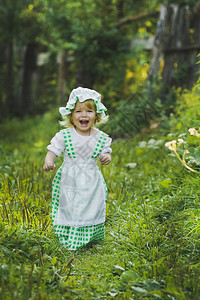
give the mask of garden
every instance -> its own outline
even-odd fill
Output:
[[[90,26],[83,22],[79,5],[70,0],[68,4],[63,0],[60,8],[54,0],[51,4],[53,9],[44,8],[50,1],[30,1],[28,8],[21,8],[20,20],[27,21],[31,17],[32,33],[42,49],[50,51],[50,61],[41,67],[37,76],[43,80],[41,87],[34,80],[33,72],[30,78],[34,87],[40,95],[36,103],[30,91],[26,90],[26,97],[31,94],[30,102],[26,113],[20,113],[21,106],[20,102],[13,108],[10,102],[6,102],[6,95],[13,99],[19,94],[17,78],[13,94],[8,94],[8,85],[1,90],[1,103],[4,113],[0,125],[0,261],[0,298],[4,300],[81,299],[143,299],[196,300],[200,299],[200,259],[200,198],[200,104],[199,97],[200,83],[198,78],[191,89],[180,85],[178,70],[172,75],[178,78],[175,85],[170,87],[167,97],[162,98],[162,69],[151,85],[147,80],[151,59],[150,53],[137,49],[124,53],[126,44],[122,36],[126,34],[126,42],[132,32],[137,36],[152,35],[156,25],[155,20],[150,18],[143,26],[139,23],[123,28],[119,34],[114,31],[101,32],[102,24],[99,18],[95,19],[96,5],[100,5],[100,15],[106,22],[103,26],[113,25],[116,15],[122,18],[122,1],[94,1],[93,6],[88,6],[89,1],[83,1],[84,14],[91,16],[91,32],[85,37],[93,43],[86,61],[79,65],[86,47],[86,42],[80,32]],[[82,80],[89,86],[102,91],[103,101],[108,108],[109,118],[107,122],[97,126],[112,137],[112,161],[107,167],[98,163],[108,188],[105,230],[105,239],[97,243],[89,244],[75,251],[70,251],[60,244],[54,232],[51,217],[51,184],[56,171],[44,172],[43,166],[48,144],[54,134],[62,129],[58,109],[59,103],[64,102],[71,87],[75,85],[75,69],[79,66],[76,80]],[[73,57],[67,73],[73,77],[64,82],[61,63],[57,74],[56,65],[52,63],[65,37],[68,41],[64,48],[68,57]],[[35,33],[45,20],[49,20],[50,25],[56,24],[47,40]],[[73,14],[66,21],[61,9],[65,4]],[[30,46],[28,32],[25,30],[22,42]],[[159,1],[152,1],[150,9],[159,8]],[[132,3],[128,0],[123,10],[128,13]],[[76,15],[85,27],[79,27],[75,20]],[[15,58],[14,77],[18,66],[19,58]],[[95,62],[93,73],[86,69]],[[62,163],[62,157],[56,161],[57,169]],[[66,37],[63,27],[68,24]],[[106,8],[111,15],[111,20],[105,12]],[[116,45],[119,47],[112,61]],[[101,48],[105,42],[108,48]],[[56,95],[59,89],[60,94],[56,99]],[[103,73],[107,75],[101,80]],[[84,78],[82,71],[86,71]],[[98,54],[96,60],[94,53]]]

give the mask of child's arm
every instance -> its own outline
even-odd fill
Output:
[[[109,153],[105,153],[101,155],[99,159],[100,160],[100,164],[102,165],[106,165],[110,163],[111,159],[111,154]]]
[[[58,156],[51,151],[48,151],[45,159],[45,163],[43,167],[44,172],[45,171],[53,170],[57,167],[56,166],[54,162],[57,157]]]

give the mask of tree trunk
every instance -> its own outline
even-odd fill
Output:
[[[13,41],[11,40],[9,40],[7,44],[7,61],[6,80],[6,99],[4,107],[4,111],[5,115],[3,116],[8,116],[11,112],[11,114],[15,112],[14,97],[14,84],[13,65],[13,59],[14,61],[13,54]]]
[[[165,36],[165,32],[167,25],[167,13],[166,6],[162,4],[160,14],[157,24],[157,29],[155,34],[153,51],[152,56],[151,66],[150,67],[148,76],[151,82],[152,82],[153,78],[157,75],[160,69],[160,64],[163,57],[163,49],[165,48],[166,40]]]
[[[24,61],[23,85],[22,88],[22,100],[21,115],[23,116],[30,113],[34,111],[33,92],[33,77],[35,70],[36,72],[37,64],[37,44],[33,43],[29,43],[31,44],[28,44],[25,52]]]
[[[124,15],[123,10],[124,4],[124,0],[117,0],[117,4],[118,18],[121,19]]]
[[[66,50],[62,50],[59,57],[59,64],[58,81],[58,93],[60,101],[60,103],[65,103],[66,101],[65,88],[66,90],[66,82],[67,76],[68,64],[66,60],[66,56],[67,56]]]

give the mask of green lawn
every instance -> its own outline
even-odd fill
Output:
[[[107,207],[106,238],[97,244],[83,248],[75,252],[69,252],[59,244],[53,230],[50,217],[51,203],[51,182],[55,172],[43,172],[42,167],[47,145],[50,139],[59,129],[55,115],[48,113],[41,119],[37,117],[21,121],[15,120],[0,125],[1,150],[0,163],[1,180],[0,187],[0,214],[1,220],[0,227],[1,231],[0,238],[0,298],[4,300],[11,299],[95,299],[186,299],[191,300],[200,299],[200,268],[199,251],[200,247],[199,236],[200,232],[199,175],[188,171],[172,156],[164,145],[171,138],[166,136],[166,129],[158,129],[142,133],[131,139],[117,139],[113,141],[113,150],[112,161],[110,165],[101,167],[109,190]],[[61,163],[62,159],[58,159],[57,167]]]

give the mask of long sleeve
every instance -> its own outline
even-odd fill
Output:
[[[111,146],[112,139],[110,138],[109,137],[106,141],[106,142],[100,156],[106,153],[112,153],[112,150],[110,146]]]
[[[56,133],[56,135],[52,138],[50,143],[47,147],[48,150],[52,152],[57,156],[60,157],[65,148],[65,144],[63,134],[61,130],[60,132]]]

